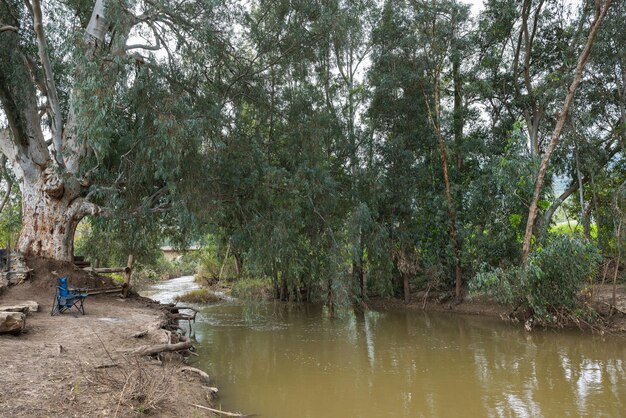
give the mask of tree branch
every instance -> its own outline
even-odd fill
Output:
[[[148,21],[144,21],[140,23],[144,23],[150,26],[156,41],[156,45],[137,44],[133,44],[125,46],[126,51],[133,49],[140,49],[153,51],[157,51],[162,48],[161,43],[161,39],[155,26],[152,22]]]
[[[93,216],[108,216],[110,211],[106,208],[85,200],[82,200],[73,215],[74,219],[81,219],[88,215]]]
[[[0,23],[0,33],[7,31],[19,32],[17,27],[8,25],[4,25]]]
[[[579,188],[581,183],[586,184],[590,178],[583,175],[579,181],[573,181],[568,188],[564,190],[562,194],[555,200],[546,212],[544,219],[546,227],[549,225],[554,214],[560,205],[571,195],[576,192]],[[603,163],[599,167],[599,169],[603,168],[622,148],[618,140],[618,145],[613,149],[608,151],[608,155],[603,159]]]
[[[43,29],[41,5],[39,0],[33,0],[32,5],[33,19],[34,29],[36,34],[39,57],[40,57],[44,71],[46,91],[48,100],[50,114],[52,121],[52,139],[54,146],[54,154],[55,160],[59,166],[63,167],[65,166],[62,155],[63,143],[63,121],[59,99],[54,79],[54,75],[47,50],[48,48]]]

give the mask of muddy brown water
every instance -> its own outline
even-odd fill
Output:
[[[208,372],[220,390],[220,406],[226,410],[235,410],[271,418],[478,417],[626,417],[626,339],[622,337],[601,337],[574,331],[534,331],[530,333],[495,319],[437,313],[409,312],[369,312],[357,315],[348,311],[332,320],[324,307],[316,305],[288,305],[273,302],[248,308],[234,301],[202,308],[194,330],[199,355],[194,365]],[[173,284],[183,290],[190,282],[176,278],[165,291],[171,296]],[[149,295],[159,301],[160,295],[157,291]]]

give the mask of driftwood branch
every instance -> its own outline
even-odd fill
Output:
[[[192,372],[198,374],[203,382],[206,384],[210,384],[210,377],[208,374],[201,370],[193,367],[182,367],[178,370],[181,372]]]
[[[164,352],[171,352],[184,350],[191,349],[192,345],[191,341],[187,341],[174,344],[159,344],[151,346],[143,346],[138,348],[131,353],[138,356],[150,356]]]

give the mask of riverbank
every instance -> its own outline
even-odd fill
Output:
[[[3,362],[0,377],[0,416],[23,417],[46,416],[137,416],[147,413],[156,416],[213,416],[191,404],[210,406],[211,392],[197,374],[181,370],[185,365],[176,358],[161,361],[131,354],[141,347],[168,343],[170,336],[162,327],[167,323],[166,314],[158,304],[144,298],[136,297],[125,299],[109,295],[89,296],[85,302],[85,315],[62,314],[50,317],[54,291],[49,269],[38,262],[29,282],[8,288],[0,297],[0,306],[27,300],[39,302],[39,311],[28,315],[26,319],[26,331],[16,336],[0,335],[0,358]],[[69,277],[71,286],[89,286],[106,285],[107,278],[88,278],[80,272],[62,271],[63,265],[54,265],[54,270]]]
[[[452,300],[439,301],[441,295],[420,291],[412,294],[408,305],[402,299],[388,298],[370,298],[367,302],[368,308],[376,310],[399,310],[441,312],[499,318],[505,321],[524,324],[525,319],[523,313],[512,317],[513,307],[500,304],[484,295],[467,297],[458,303]],[[626,333],[626,285],[616,285],[616,302],[613,306],[613,285],[593,285],[593,295],[589,295],[589,299],[586,303],[597,313],[599,320],[597,324],[579,323],[561,323],[558,327],[578,327],[595,331],[619,333]]]
[[[388,297],[369,297],[362,308],[380,311],[417,311],[438,312],[499,318],[508,323],[519,324],[529,330],[538,325],[532,321],[530,311],[516,310],[513,306],[503,305],[486,295],[467,295],[458,303],[450,292],[418,290],[411,293],[408,304],[403,299]],[[562,317],[552,324],[543,324],[552,328],[579,328],[595,332],[626,333],[626,285],[620,284],[615,287],[615,303],[613,299],[613,285],[605,284],[595,284],[580,293],[581,312],[591,313],[593,318]],[[271,285],[257,280],[245,280],[243,285],[236,292],[231,282],[223,282],[215,280],[207,284],[196,281],[194,290],[178,297],[182,301],[199,304],[216,303],[226,295],[243,293],[243,300],[273,300]]]

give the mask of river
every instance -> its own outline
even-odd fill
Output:
[[[235,410],[270,418],[493,417],[626,417],[626,338],[618,336],[603,337],[575,331],[527,331],[494,319],[438,313],[408,312],[369,312],[358,315],[348,312],[332,320],[322,306],[267,303],[250,308],[235,302],[226,302],[201,308],[194,330],[199,357],[194,365],[208,372],[220,390],[220,406],[226,410]],[[195,284],[192,278],[183,277],[155,285],[141,294],[166,303]]]

